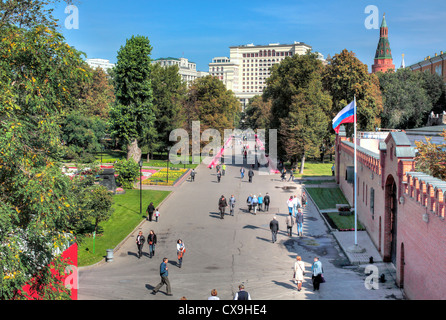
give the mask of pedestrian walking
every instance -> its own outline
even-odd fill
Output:
[[[323,270],[322,263],[320,262],[318,257],[314,257],[314,262],[311,268],[312,272],[313,290],[314,291],[319,290],[320,286],[320,283],[324,282],[323,277]]]
[[[151,229],[147,238],[147,241],[149,245],[149,258],[152,258],[155,254],[155,246],[157,242],[157,237],[154,231],[152,230]]]
[[[254,216],[255,214],[256,216],[256,212],[258,205],[258,199],[256,195],[255,194],[252,198],[251,204],[252,206]]]
[[[333,164],[331,168],[332,174],[333,177],[335,174],[335,164]]]
[[[293,213],[295,217],[297,213],[297,209],[301,207],[301,205],[300,201],[297,196],[298,195],[294,195],[293,200]]]
[[[251,168],[248,172],[249,182],[252,183],[252,177],[254,176],[254,172]]]
[[[152,294],[154,294],[155,295],[163,285],[166,285],[167,289],[167,294],[168,296],[172,296],[171,291],[171,287],[170,282],[168,276],[168,268],[167,266],[168,260],[167,258],[163,258],[163,262],[160,265],[160,272],[161,280],[159,284],[152,290]]]
[[[212,289],[211,292],[211,296],[207,298],[209,299],[207,300],[220,300],[220,299],[217,295],[217,291],[216,289]]]
[[[229,198],[230,213],[232,217],[234,215],[234,211],[236,199],[235,199],[234,195],[231,195],[230,200]]]
[[[142,231],[139,231],[139,233],[137,237],[136,238],[136,243],[138,251],[138,258],[139,260],[142,254],[142,250],[144,245],[145,239],[145,238],[142,233]]]
[[[292,228],[294,224],[294,219],[291,213],[289,213],[289,214],[286,218],[286,220],[287,232],[290,237],[292,236]]]
[[[301,199],[301,203],[304,208],[307,206],[307,195],[305,191],[302,191]]]
[[[279,224],[277,220],[276,216],[274,216],[270,223],[270,228],[272,235],[272,243],[275,243],[277,240],[277,235],[279,228]]]
[[[281,175],[281,179],[282,183],[284,181],[286,181],[286,169],[283,169]]]
[[[160,216],[159,208],[157,208],[155,212],[155,220],[157,223]]]
[[[299,208],[297,213],[296,216],[297,232],[298,236],[302,237],[303,235],[303,225],[304,219],[303,212],[302,208]]]
[[[216,167],[216,172],[218,173],[219,172],[221,168],[220,164],[217,164]]]
[[[249,212],[251,212],[252,206],[252,195],[250,194],[247,198],[248,213]]]
[[[288,182],[291,180],[292,182],[294,180],[294,176],[293,169],[290,169],[290,176]]]
[[[224,164],[222,164],[222,174],[224,177],[226,169],[226,165]]]
[[[301,291],[302,284],[304,279],[305,271],[305,266],[301,258],[301,256],[297,256],[294,265],[294,278],[295,282],[297,285],[297,290],[300,291]]]
[[[192,169],[190,176],[191,176],[191,182],[193,182],[195,178],[196,173],[195,170],[196,169]]]
[[[235,293],[234,300],[251,300],[250,294],[246,291],[245,292],[245,288],[243,284],[239,285],[239,291]]]
[[[270,199],[270,197],[268,193],[267,192],[264,198],[264,201],[265,211],[269,211]]]
[[[264,198],[263,197],[261,193],[260,192],[258,199],[258,205],[259,211],[262,211],[263,209]]]
[[[287,205],[289,212],[289,213],[293,214],[293,206],[294,208],[293,199],[294,199],[293,196],[289,196],[291,197],[287,200]]]
[[[218,205],[220,213],[221,219],[224,219],[225,211],[225,209],[228,205],[225,197],[222,195],[219,200]]]
[[[220,183],[221,177],[221,171],[217,171],[217,175],[218,183]]]
[[[178,265],[180,269],[182,267],[183,257],[186,250],[185,246],[182,240],[180,239],[178,239],[177,242],[177,251]]]
[[[153,202],[150,202],[149,206],[147,207],[146,212],[148,215],[147,214],[147,219],[148,221],[152,221],[152,217],[155,210],[155,208],[153,204]]]
[[[243,179],[244,178],[245,170],[243,167],[240,169],[241,179]]]

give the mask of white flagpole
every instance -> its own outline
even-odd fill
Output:
[[[357,133],[356,124],[357,120],[356,113],[356,96],[354,96],[354,148],[354,206],[355,224],[355,228],[354,226],[355,232],[355,246],[357,246],[357,152]]]

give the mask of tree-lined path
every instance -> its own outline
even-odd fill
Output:
[[[150,259],[147,254],[148,244],[144,246],[145,255],[138,260],[135,241],[139,228],[135,231],[114,255],[114,261],[80,269],[79,299],[170,299],[177,300],[184,296],[188,299],[205,300],[210,294],[211,289],[217,289],[220,299],[232,299],[239,284],[243,283],[253,299],[384,299],[390,295],[388,289],[368,290],[364,287],[365,275],[352,266],[344,267],[348,262],[313,205],[309,203],[305,210],[304,237],[296,237],[296,227],[293,228],[293,237],[289,238],[286,233],[285,219],[287,214],[286,201],[291,194],[300,196],[301,188],[299,183],[281,182],[279,175],[259,175],[257,170],[251,184],[246,175],[241,181],[239,170],[241,165],[227,165],[226,173],[218,184],[215,169],[208,169],[205,164],[199,164],[194,182],[186,181],[172,193],[160,209],[161,214],[159,222],[143,222],[141,229],[146,237],[152,228],[158,236],[155,258]],[[256,216],[247,212],[246,199],[249,194],[264,195],[268,191],[272,201],[269,212],[258,212]],[[328,280],[318,292],[313,292],[310,275],[310,267],[314,256],[320,256]],[[167,257],[173,296],[165,296],[165,286],[155,296],[150,293],[159,282],[159,266],[163,257]],[[307,269],[302,291],[298,292],[292,278],[292,268],[297,254],[301,255]],[[221,220],[217,204],[221,194],[229,199],[232,193],[237,199],[235,215],[230,217],[228,207],[225,218]],[[176,239],[182,239],[187,247],[181,270],[176,264]],[[269,223],[276,214],[280,227],[277,243],[272,243]],[[283,190],[283,186],[293,186],[297,189]],[[242,156],[237,145],[236,157]]]

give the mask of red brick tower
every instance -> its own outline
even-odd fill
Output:
[[[372,66],[372,73],[380,72],[385,72],[390,69],[394,71],[395,70],[395,66],[393,62],[390,46],[388,38],[388,29],[384,13],[382,23],[380,29],[380,37],[378,45],[375,56],[374,63]]]

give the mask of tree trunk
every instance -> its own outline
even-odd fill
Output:
[[[301,164],[300,173],[301,174],[305,173],[304,172],[305,156],[305,152],[302,156]]]
[[[138,142],[136,138],[133,142],[127,145],[127,160],[130,160],[132,157],[137,164],[141,159],[141,155],[142,155],[141,149],[138,146]]]

